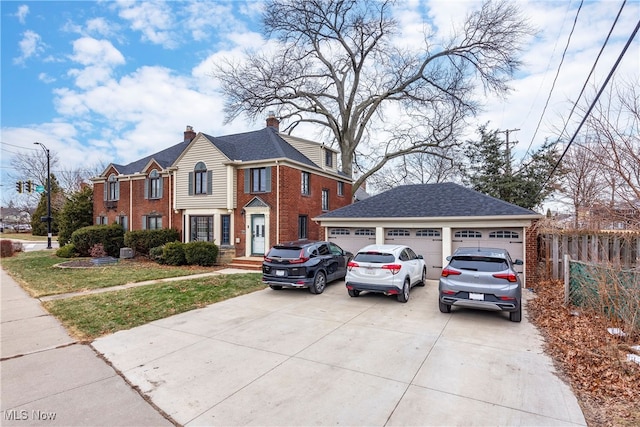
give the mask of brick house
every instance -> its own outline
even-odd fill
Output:
[[[352,199],[352,180],[337,169],[337,151],[316,142],[278,133],[278,120],[270,115],[266,127],[257,131],[217,137],[197,132],[188,126],[180,143],[127,165],[110,164],[101,175],[92,179],[94,186],[94,212],[97,224],[121,223],[126,230],[174,228],[180,231],[184,242],[199,240],[212,241],[240,256],[262,255],[275,243],[301,238],[322,239],[324,232],[320,225],[310,219],[323,213],[350,204]]]

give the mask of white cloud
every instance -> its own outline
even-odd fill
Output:
[[[88,34],[101,36],[102,37],[108,37],[114,35],[114,29],[112,24],[108,22],[104,17],[89,19],[85,24]]]
[[[28,30],[23,33],[23,38],[18,42],[21,55],[13,60],[14,64],[24,64],[26,60],[32,57],[37,56],[45,50],[46,45],[42,41],[40,35],[30,30]]]
[[[106,82],[110,79],[114,67],[125,63],[124,56],[108,40],[99,40],[88,37],[84,37],[74,41],[73,46],[74,53],[70,57],[72,60],[86,66],[82,69],[72,69],[68,71],[68,74],[76,78],[76,85],[81,88],[90,88]]]
[[[16,16],[21,24],[25,24],[27,15],[29,14],[29,6],[27,5],[19,5],[17,13],[16,11]]]
[[[215,135],[246,131],[246,124],[239,123],[234,126],[223,126],[222,99],[211,95],[208,90],[201,88],[199,79],[176,76],[171,70],[161,67],[143,67],[117,80],[112,80],[100,86],[80,90],[62,89],[55,90],[56,100],[56,108],[64,121],[71,123],[76,121],[92,123],[92,131],[85,132],[92,135],[97,131],[102,133],[102,138],[95,138],[91,143],[94,149],[106,155],[116,163],[127,163],[177,143],[181,140],[186,125],[192,125],[196,131],[201,131]]]
[[[44,72],[42,72],[38,74],[38,79],[43,82],[49,84],[55,82],[56,80],[54,77],[50,76],[46,73]]]
[[[98,40],[94,38],[84,37],[74,41],[73,46],[74,53],[71,57],[71,59],[83,65],[105,65],[109,66],[116,65],[120,65],[125,63],[123,55],[107,40]]]
[[[170,6],[162,2],[149,1],[145,2],[119,2],[117,3],[120,8],[119,16],[129,22],[133,30],[142,32],[142,39],[169,49],[175,48],[179,45],[178,41],[174,38],[177,32],[172,31],[174,24],[177,20]]]
[[[225,4],[214,2],[194,2],[188,4],[184,11],[187,15],[183,26],[190,31],[193,39],[199,41],[210,39],[214,33],[218,32],[225,33],[234,30],[239,31],[244,27],[243,23],[237,20],[233,14],[232,6],[229,4]]]

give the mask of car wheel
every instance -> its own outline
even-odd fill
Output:
[[[521,303],[518,307],[517,311],[511,312],[509,313],[510,321],[515,322],[521,322],[522,314],[522,308]]]
[[[348,293],[350,297],[358,297],[361,291],[353,289],[348,289]]]
[[[282,286],[278,285],[270,285],[270,288],[274,290],[281,290],[282,288]]]
[[[309,287],[310,292],[314,294],[320,294],[325,290],[326,284],[326,278],[323,272],[319,271],[318,271],[315,276],[313,284]]]
[[[409,279],[405,279],[403,286],[402,292],[397,295],[398,302],[405,303],[408,301],[409,297],[410,287],[410,283]]]
[[[426,284],[426,268],[423,268],[421,280],[417,285],[418,286],[425,286]]]
[[[445,313],[450,313],[451,311],[451,305],[446,304],[440,301],[439,302],[439,308],[440,312]]]

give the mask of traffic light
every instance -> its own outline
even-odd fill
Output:
[[[18,193],[22,193],[23,191],[23,182],[21,181],[17,181],[16,184],[16,190]]]
[[[25,182],[25,190],[23,190],[27,193],[32,193],[33,189],[33,185],[31,180],[29,180]]]

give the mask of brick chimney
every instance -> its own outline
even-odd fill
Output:
[[[191,141],[195,138],[196,134],[196,132],[194,131],[192,126],[187,125],[184,134],[184,142],[186,143]]]
[[[275,128],[276,131],[279,132],[279,125],[280,121],[275,117],[275,113],[272,111],[270,111],[266,120],[266,126],[269,127]]]

